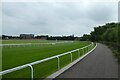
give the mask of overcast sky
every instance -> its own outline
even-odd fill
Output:
[[[22,33],[32,33],[36,35],[38,34],[42,35],[46,34],[51,35],[69,35],[73,34],[76,36],[81,36],[82,34],[89,33],[94,29],[92,28],[109,22],[117,22],[118,18],[118,9],[117,2],[36,2],[4,2],[2,5],[2,34],[13,35],[18,35]]]

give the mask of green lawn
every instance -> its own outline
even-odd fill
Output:
[[[87,45],[91,43],[89,42],[85,42],[75,41],[72,43],[57,44],[53,45],[39,45],[35,46],[35,45],[30,46],[26,46],[12,47],[13,48],[8,47],[4,47],[2,51],[2,56],[3,60],[2,58],[3,64],[2,62],[3,66],[2,64],[3,70],[4,70],[12,68],[29,63],[46,58],[60,54],[64,53],[65,52],[69,51],[86,46]],[[57,59],[52,59],[54,60],[47,61],[33,66],[34,68],[34,78],[44,78],[56,71],[57,71]],[[5,78],[30,78],[30,68],[25,68],[20,70],[19,70],[8,74],[3,76]],[[70,63],[70,54],[60,57],[60,66],[61,68]],[[78,57],[78,56],[77,52],[74,52],[73,55],[73,60],[77,59]],[[36,40],[38,41],[34,42],[36,41],[30,41],[33,43],[37,43],[41,42],[41,41]],[[42,42],[50,42],[52,41],[43,40]],[[6,43],[10,43],[10,41],[7,41],[9,42],[3,41],[6,45]],[[25,42],[23,41],[18,41],[19,44],[19,42],[24,43],[26,43],[26,40]],[[17,42],[17,41],[11,41],[12,42],[18,43]],[[83,53],[81,50],[80,53],[81,51],[81,57]]]

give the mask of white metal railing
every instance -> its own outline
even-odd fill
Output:
[[[27,64],[20,66],[10,69],[3,71],[0,72],[0,76],[13,72],[17,70],[24,69],[22,68],[30,67],[31,71],[31,80],[33,80],[33,77],[34,73],[33,75],[34,70],[32,65],[38,64],[52,59],[57,58],[58,60],[58,71],[60,68],[60,57],[65,55],[70,54],[71,55],[70,59],[71,57],[71,63],[73,60],[72,53],[78,51],[78,57],[80,57],[81,56],[80,51],[81,49],[83,51],[83,55],[84,54],[89,51],[90,47],[94,46],[93,45],[93,41],[92,43],[84,47],[80,48],[67,52],[65,52],[65,53],[54,56],[47,58],[37,61]]]
[[[14,47],[21,46],[26,46],[37,45],[35,46],[40,45],[45,45],[49,44],[47,45],[51,44],[51,45],[64,43],[73,43],[73,41],[61,41],[59,42],[58,40],[57,42],[53,42],[45,43],[26,43],[14,44],[0,44],[0,47],[7,47],[5,46],[10,47],[16,46]]]

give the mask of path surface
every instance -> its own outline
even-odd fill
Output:
[[[97,43],[99,44],[98,45],[96,49],[81,61],[76,64],[72,67],[70,68],[66,71],[57,77],[58,78],[118,78],[118,66],[117,62],[112,53],[110,49],[106,46],[102,44]]]

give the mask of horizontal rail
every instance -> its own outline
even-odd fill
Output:
[[[0,75],[2,75],[13,72],[14,71],[28,67],[32,67],[30,66],[41,63],[52,59],[57,58],[59,59],[59,57],[64,55],[71,54],[73,52],[79,51],[81,49],[87,48],[88,47],[92,45],[93,45],[93,41],[92,43],[84,47],[80,48],[67,52],[65,52],[65,53],[54,56],[40,60],[27,64],[20,66],[10,69],[3,71],[0,72]],[[58,63],[58,67],[59,69],[59,65]],[[59,63],[59,60],[58,61]]]
[[[14,44],[0,44],[0,46],[16,46],[29,45],[36,45],[49,44],[54,44],[58,43],[56,44],[63,43],[72,43],[74,41],[59,41],[61,42],[57,41],[59,42],[55,42],[43,43],[26,43]]]

